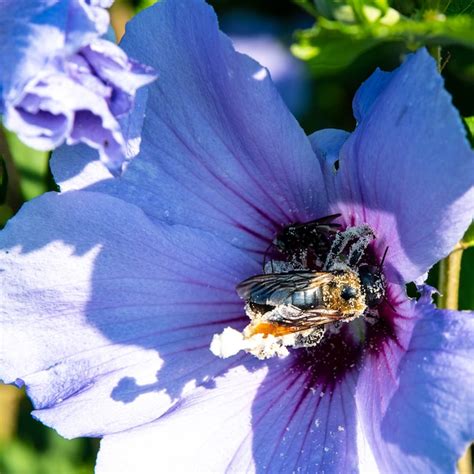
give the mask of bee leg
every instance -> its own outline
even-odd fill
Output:
[[[334,265],[336,257],[340,254],[342,250],[345,245],[345,240],[343,232],[336,234],[336,235],[332,244],[324,265],[324,270],[330,270]]]
[[[325,327],[319,327],[314,329],[311,333],[303,336],[302,334],[296,336],[294,347],[298,348],[299,347],[312,347],[318,345],[322,340],[324,336],[325,332]]]
[[[335,237],[325,263],[324,268],[326,270],[331,270],[337,266],[336,258],[340,258],[350,241],[357,240],[351,247],[347,256],[347,257],[341,259],[343,260],[342,265],[346,265],[350,267],[355,267],[362,257],[368,245],[375,237],[374,233],[370,227],[364,224],[360,226],[347,228],[346,230],[338,233]]]
[[[377,311],[373,311],[369,309],[369,311],[368,309],[364,315],[364,318],[367,323],[371,325],[375,324],[379,319],[379,316]]]
[[[324,270],[330,270],[334,268],[336,263],[336,259],[340,256],[348,244],[353,238],[353,234],[346,230],[341,232],[337,233],[334,239],[329,252],[327,256],[326,261],[324,266]]]
[[[349,251],[348,258],[348,265],[353,268],[357,266],[365,252],[366,249],[370,243],[375,237],[371,229],[369,233],[368,231],[365,235],[361,235],[357,241],[352,245]]]
[[[270,249],[274,244],[275,243],[271,242],[270,243],[267,247],[263,255],[263,261],[262,265],[263,273],[266,273],[265,270],[268,253]]]

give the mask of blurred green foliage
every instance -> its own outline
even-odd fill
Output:
[[[0,205],[1,205],[6,202],[6,198],[8,187],[8,174],[7,167],[5,159],[1,156],[0,157]]]
[[[30,148],[24,144],[11,132],[4,130],[9,150],[15,165],[19,180],[19,187],[24,200],[29,200],[47,191],[48,189],[48,182],[49,166],[48,164],[50,153],[36,150]]]
[[[61,437],[54,431],[45,427],[30,416],[32,408],[28,398],[22,397],[16,435],[11,441],[0,440],[0,473],[5,474],[87,474],[92,473],[99,440],[87,439],[67,440]]]
[[[297,24],[299,29],[293,38],[289,34],[281,33],[280,41],[289,45],[293,41],[292,52],[307,63],[312,79],[313,91],[308,111],[298,118],[308,133],[321,128],[338,128],[352,130],[355,125],[351,105],[353,95],[359,86],[377,66],[389,71],[399,65],[405,54],[423,45],[428,45],[436,56],[439,52],[438,46],[442,46],[439,58],[448,91],[452,94],[454,103],[466,120],[467,127],[474,130],[474,96],[472,92],[474,81],[474,0],[332,0],[208,0],[220,16],[233,14],[238,10],[246,10],[283,23],[293,29]],[[0,440],[0,474],[84,474],[92,472],[98,447],[98,440],[84,439],[68,441],[30,417],[31,403],[23,396],[16,431],[9,439]],[[49,153],[32,150],[19,142],[13,134],[0,130],[0,155],[5,166],[0,166],[0,215],[0,226],[16,212],[24,201],[56,188],[48,168]],[[460,309],[474,309],[474,247],[464,251],[461,279]],[[112,13],[117,33],[123,30],[123,23],[130,14],[152,4],[154,0],[117,0]],[[429,282],[436,287],[438,270],[436,266],[430,273]],[[9,415],[0,404],[0,424]],[[474,242],[474,228],[465,237],[466,242]]]
[[[468,13],[467,2],[465,8],[453,9],[452,4],[445,5],[443,10],[430,6],[426,9],[414,9],[410,17],[406,17],[383,0],[315,0],[314,4],[309,0],[295,0],[313,14],[317,21],[313,27],[298,32],[292,50],[295,55],[308,62],[316,74],[334,73],[345,68],[364,52],[382,43],[399,43],[409,50],[415,50],[424,45],[442,46],[456,44],[474,48],[474,18]]]

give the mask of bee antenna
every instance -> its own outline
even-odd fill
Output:
[[[389,247],[387,246],[385,250],[380,264],[379,265],[379,266],[380,271],[383,267],[383,263],[384,265],[385,260]]]

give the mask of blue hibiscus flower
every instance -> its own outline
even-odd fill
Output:
[[[127,148],[127,140],[136,140],[136,134],[129,136],[129,124],[134,106],[134,99],[137,89],[155,80],[154,70],[131,59],[114,43],[101,38],[107,31],[109,24],[109,16],[106,9],[113,1],[103,0],[92,1],[74,0],[63,1],[27,0],[8,0],[3,2],[0,14],[0,108],[5,126],[16,133],[26,144],[41,150],[50,150],[65,142],[71,144],[83,142],[98,150],[102,160],[115,174],[121,170],[124,159],[134,155],[136,146]]]
[[[360,88],[353,102],[358,125],[353,133],[326,129],[307,138],[280,98],[266,70],[249,58],[235,52],[228,38],[219,32],[214,12],[200,0],[163,0],[131,21],[123,44],[125,51],[162,72],[159,80],[150,87],[140,153],[119,178],[112,179],[108,170],[81,147],[60,149],[52,163],[62,193],[49,193],[25,205],[0,234],[2,291],[0,377],[7,383],[24,384],[35,407],[34,416],[66,437],[102,436],[97,472],[450,472],[474,432],[474,394],[465,390],[465,381],[473,378],[473,313],[436,310],[426,288],[418,300],[407,298],[404,283],[417,279],[454,247],[473,217],[474,162],[463,127],[431,59],[424,49],[409,57],[401,67],[390,73],[377,72]],[[358,331],[329,331],[319,345],[306,349],[290,349],[288,357],[260,360],[244,352],[223,360],[208,350],[213,336],[228,326],[241,330],[249,322],[235,288],[239,282],[261,271],[262,259],[275,235],[289,223],[302,222],[339,212],[342,227],[368,224],[377,236],[369,250],[378,263],[389,246],[383,269],[387,282],[386,301],[379,306],[375,321],[356,320]]]

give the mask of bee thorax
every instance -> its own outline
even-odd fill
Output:
[[[362,289],[360,280],[358,276],[355,272],[344,272],[335,276],[333,280],[322,288],[324,306],[329,309],[337,311],[344,315],[351,316],[358,316],[363,314],[367,307]]]

